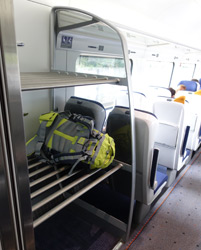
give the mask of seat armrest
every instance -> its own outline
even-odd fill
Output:
[[[158,162],[159,151],[160,150],[155,148],[153,154],[152,165],[151,170],[150,181],[150,185],[153,190],[154,190],[157,183],[155,183],[156,181],[156,174]]]
[[[186,126],[186,131],[185,132],[184,139],[182,147],[182,155],[183,157],[186,149],[186,147],[188,138],[190,129],[190,126]]]

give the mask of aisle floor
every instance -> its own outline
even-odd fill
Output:
[[[127,243],[122,246],[120,250],[135,250],[133,249],[142,250],[152,249],[155,250],[186,250],[201,249],[201,149],[194,156],[187,166],[182,170],[177,178],[171,186],[167,190],[154,206],[143,222],[135,229]],[[155,211],[160,206],[156,213],[147,224],[146,223]],[[162,206],[160,205],[166,197],[167,197]],[[147,225],[143,228],[143,224]],[[170,193],[170,196],[166,196]],[[184,175],[182,179],[182,175]]]

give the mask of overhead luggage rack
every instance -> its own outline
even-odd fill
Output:
[[[21,73],[21,90],[23,91],[45,89],[61,88],[65,87],[78,86],[88,85],[99,84],[106,84],[111,83],[116,84],[120,82],[120,78],[105,77],[99,76],[99,77],[91,75],[87,75],[75,73],[59,72],[43,72],[37,73],[34,72],[30,73]]]
[[[38,162],[34,161],[30,161],[29,166],[29,172],[31,195],[32,209],[34,220],[33,224],[35,228],[36,227],[49,218],[78,198],[82,195],[101,182],[120,169],[123,165],[119,163],[104,170],[100,169],[91,170],[87,168],[81,168],[69,175],[70,166],[57,166],[46,163]]]

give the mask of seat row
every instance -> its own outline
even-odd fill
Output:
[[[136,209],[135,216],[137,222],[140,222],[148,211],[152,203],[161,192],[163,188],[169,186],[174,180],[177,173],[187,161],[190,155],[190,151],[186,146],[190,128],[185,121],[185,105],[176,102],[158,101],[153,104],[153,113],[141,110],[135,110],[135,128],[136,160],[136,186],[135,191]],[[131,167],[131,145],[130,122],[130,115],[129,108],[124,106],[115,106],[107,118],[106,132],[114,138],[116,150],[116,159],[126,163],[122,170],[117,172],[113,177],[113,187],[117,190],[129,196],[130,189]],[[65,106],[65,110],[93,117],[95,121],[95,126],[98,130],[102,130],[105,123],[106,116],[106,112],[102,104],[97,102],[72,96],[67,102]]]
[[[172,102],[176,101],[184,103],[185,108],[185,120],[186,124],[190,127],[189,135],[187,143],[187,148],[191,151],[196,152],[199,147],[201,143],[201,112],[200,108],[201,100],[201,96],[197,94],[197,96],[194,91],[178,91],[176,95],[176,99],[171,98],[169,90],[164,88],[154,87],[156,92],[154,95],[153,93],[147,97],[145,94],[138,92],[133,92],[134,106],[136,109],[145,110],[149,112],[155,113],[154,106],[154,102]],[[120,96],[123,97],[118,99],[116,104],[119,105],[129,107],[128,101],[128,97],[125,92],[122,92]],[[167,112],[167,108],[169,104],[166,104],[167,107],[161,108],[164,109],[165,115]],[[171,119],[171,113],[166,118],[167,120]],[[186,98],[180,100],[181,95]],[[158,119],[161,118],[157,115]],[[194,82],[197,85],[198,84]]]

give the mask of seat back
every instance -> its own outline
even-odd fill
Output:
[[[201,124],[201,108],[200,110],[201,104],[201,97],[200,95],[196,95],[195,92],[189,91],[178,91],[176,95],[176,97],[183,96],[185,96],[187,101],[186,100],[185,106],[187,106],[188,115],[187,118],[187,122],[190,127],[189,140],[188,138],[187,148],[195,151],[197,150],[200,144],[200,139],[199,132]]]
[[[169,89],[164,87],[154,86],[149,86],[147,90],[146,95],[151,98],[154,99],[158,96],[162,96],[171,97],[171,93]]]
[[[133,92],[134,108],[137,109],[144,110],[150,112],[152,109],[152,104],[150,104],[148,98],[143,93],[134,91]],[[128,93],[129,92],[124,90],[122,91],[121,91],[117,99],[116,100],[116,106],[129,107]]]
[[[199,89],[201,89],[201,77],[199,80]]]
[[[75,113],[83,115],[92,117],[94,119],[95,123],[95,128],[100,131],[102,131],[103,127],[106,117],[106,111],[103,105],[100,103],[96,101],[73,96],[71,96],[69,100],[66,103],[64,109],[65,111],[69,110],[71,113]]]
[[[189,126],[187,131],[186,129],[185,110],[185,105],[176,102],[164,101],[158,101],[153,104],[153,112],[157,117],[159,122],[159,126],[156,137],[155,147],[159,148],[160,152],[159,160],[159,164],[168,168],[173,169],[179,170],[183,166],[184,162],[183,162],[186,152],[186,147],[187,139],[185,135],[187,136],[189,132]]]
[[[175,97],[176,98],[180,96],[185,96],[187,101],[191,100],[192,96],[194,95],[194,91],[180,90],[176,92]]]
[[[134,104],[134,108],[137,109],[146,111],[151,112],[152,110],[152,106],[145,94],[144,94],[140,92],[135,92],[134,90],[133,94]]]
[[[187,91],[193,91],[194,92],[198,90],[199,89],[199,85],[196,81],[182,80],[182,82],[181,80],[177,86],[182,85],[184,85],[185,86]]]
[[[158,121],[156,117],[152,114],[144,111],[135,110],[135,118],[136,160],[136,178],[135,199],[138,201],[148,205],[152,202],[161,191],[167,179],[167,175],[163,175],[164,179],[159,183],[157,172],[157,152],[159,151],[154,151],[154,147],[155,137],[158,125]],[[116,157],[117,159],[131,165],[131,145],[130,124],[130,113],[128,108],[119,107],[115,107],[113,111],[109,115],[107,123],[107,131],[110,136],[112,136],[115,142],[116,152]],[[128,183],[122,179],[123,184],[125,185]],[[127,171],[131,172],[131,169],[127,169]]]
[[[128,91],[126,90],[120,90],[117,97],[116,96],[115,105],[116,106],[129,107]]]

